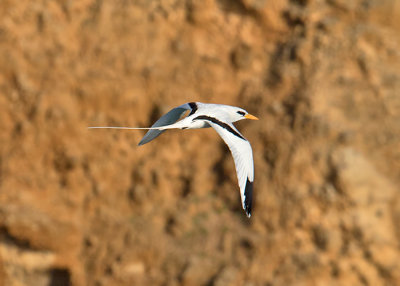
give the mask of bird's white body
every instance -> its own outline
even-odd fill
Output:
[[[213,127],[225,142],[231,151],[235,164],[236,170],[243,208],[248,216],[251,217],[252,197],[254,175],[253,156],[250,144],[231,123],[244,119],[258,119],[247,113],[247,111],[237,107],[227,105],[215,104],[208,104],[196,102],[190,102],[177,107],[171,110],[154,123],[152,127],[148,128],[122,127],[90,127],[93,128],[107,128],[130,129],[147,129],[149,130],[138,144],[141,145],[148,143],[157,137],[166,130],[171,129],[193,129]],[[188,111],[190,111],[188,115],[181,120],[181,116]]]
[[[200,120],[193,120],[194,118],[202,115],[217,118],[223,122],[235,122],[244,118],[235,112],[239,109],[236,107],[226,105],[216,104],[208,104],[196,102],[197,110],[192,114],[175,123],[170,125],[170,127],[184,129],[191,129],[206,128],[211,127],[206,121]],[[186,108],[187,103],[182,105],[177,108]]]

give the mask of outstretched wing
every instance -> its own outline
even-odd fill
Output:
[[[189,102],[191,103],[186,103],[171,110],[160,118],[151,126],[151,128],[169,125],[174,123],[179,120],[182,115],[188,110],[191,110],[191,114],[193,114],[197,109],[197,105],[193,102]],[[151,141],[157,137],[166,130],[162,130],[154,129],[148,131],[139,143],[138,145],[142,145],[147,143]]]
[[[250,144],[234,126],[233,124],[224,122],[216,118],[204,115],[202,115],[195,118],[195,120],[198,119],[206,120],[217,132],[228,146],[232,154],[234,161],[240,190],[242,205],[248,217],[251,217],[252,203],[253,184],[254,178],[254,168],[252,148]]]

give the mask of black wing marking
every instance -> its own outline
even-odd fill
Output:
[[[198,107],[196,103],[194,102],[190,102],[189,104],[188,102],[190,109],[191,107],[191,111],[188,116],[192,115],[197,111]]]
[[[228,131],[234,135],[246,141],[247,141],[242,135],[235,130],[229,125],[213,117],[208,116],[204,115],[200,115],[193,119],[194,120],[201,120],[199,119],[207,120],[216,124],[220,126]]]

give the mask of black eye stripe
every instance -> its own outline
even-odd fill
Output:
[[[245,112],[239,111],[237,111],[237,113],[243,116],[245,115]]]

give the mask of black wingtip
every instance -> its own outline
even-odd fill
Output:
[[[251,217],[252,205],[253,186],[253,182],[250,182],[248,178],[247,179],[244,195],[245,198],[244,203],[244,209],[246,213],[246,214],[249,218]]]

